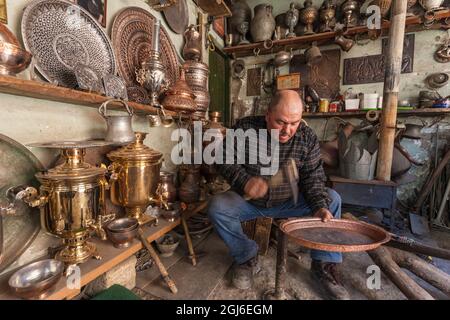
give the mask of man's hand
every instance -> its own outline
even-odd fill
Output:
[[[325,208],[321,208],[315,212],[313,216],[317,218],[320,218],[323,222],[327,222],[334,218],[333,217],[333,216],[329,210]]]
[[[258,199],[264,197],[268,191],[268,184],[263,178],[257,177],[252,177],[246,184],[244,188],[245,195],[249,197],[251,199]]]

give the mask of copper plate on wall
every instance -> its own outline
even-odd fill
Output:
[[[165,19],[171,30],[178,34],[182,34],[186,29],[189,23],[189,12],[186,0],[177,0],[177,3],[163,10],[164,15]]]
[[[41,0],[39,1],[32,1],[25,7],[21,23],[22,36],[26,49],[32,53],[35,61],[36,68],[46,80],[66,87],[73,88],[78,84],[73,70],[77,64],[82,64],[86,65],[102,76],[107,73],[116,73],[116,63],[112,47],[109,39],[101,26],[86,10],[67,1],[55,0]]]
[[[339,74],[340,70],[340,54],[341,50],[337,49],[322,51],[322,58],[319,63],[309,66],[306,64],[305,55],[295,55],[291,61],[289,69],[290,73],[301,73],[301,86],[308,86],[314,88],[321,98],[325,98],[332,99],[338,95],[340,90],[340,78]]]
[[[384,81],[385,63],[388,42],[386,37],[382,42],[382,55],[373,55],[348,59],[344,59],[344,75],[343,84],[346,85],[372,83]],[[404,40],[401,73],[409,73],[413,72],[415,38],[414,34],[406,34]]]
[[[262,82],[261,68],[254,68],[252,69],[248,69],[247,74],[247,96],[260,96],[261,92],[261,80]]]
[[[335,252],[353,252],[366,251],[374,249],[389,241],[390,241],[390,234],[381,228],[364,222],[341,219],[333,219],[327,223],[323,222],[318,218],[301,218],[285,221],[280,225],[280,229],[290,237],[295,242],[307,248]]]
[[[156,18],[147,11],[138,7],[129,7],[120,11],[117,15],[113,23],[111,36],[115,53],[118,61],[119,74],[123,77],[128,86],[138,86],[136,79],[136,69],[141,67],[141,63],[148,57],[151,49],[152,37],[152,30],[155,19]],[[166,66],[166,76],[172,86],[178,78],[179,68],[178,56],[166,30],[161,25],[160,40],[160,50],[162,63]]]

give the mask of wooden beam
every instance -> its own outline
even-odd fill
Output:
[[[376,179],[384,181],[390,181],[391,175],[392,161],[396,126],[398,97],[399,90],[405,30],[405,25],[407,5],[407,0],[394,0],[391,10],[391,24],[388,43],[387,60],[385,70],[384,92],[383,99],[383,107],[381,121],[381,128],[377,167],[377,172]]]
[[[53,85],[53,84],[29,80],[21,79],[9,76],[0,76],[0,92],[10,94],[40,99],[72,104],[81,105],[97,108],[104,102],[112,98],[96,94]],[[129,101],[128,103],[134,110],[137,114],[157,114],[158,109],[149,105],[145,105]],[[123,109],[122,104],[112,103],[111,105],[112,109],[119,108]],[[167,114],[174,116],[178,115],[175,112],[167,111]]]

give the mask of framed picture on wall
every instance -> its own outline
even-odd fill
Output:
[[[7,24],[7,13],[6,0],[0,0],[0,22]]]
[[[71,1],[75,3],[82,7],[86,10],[100,23],[103,28],[106,28],[107,5],[107,0],[73,0]]]

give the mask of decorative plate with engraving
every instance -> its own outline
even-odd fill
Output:
[[[56,0],[35,0],[26,6],[24,12],[21,24],[23,40],[26,48],[33,54],[37,70],[50,82],[63,86],[73,88],[78,84],[73,69],[79,64],[86,65],[102,76],[107,73],[115,74],[116,70],[114,53],[110,41],[100,25],[86,10],[68,1]]]
[[[106,74],[103,78],[103,84],[106,96],[111,97],[117,99],[128,100],[128,95],[126,86],[125,82],[121,77],[110,74]]]
[[[149,105],[151,101],[146,90],[142,87],[138,86],[130,86],[132,87],[127,87],[127,92],[129,100],[138,103],[146,105]]]
[[[138,7],[129,7],[120,11],[117,15],[113,24],[111,36],[115,54],[117,58],[119,73],[124,79],[128,86],[135,86],[139,85],[136,79],[136,69],[140,68],[142,63],[148,56],[151,49],[153,24],[156,18],[147,11]],[[161,25],[160,34],[160,45],[161,61],[166,68],[166,78],[170,81],[170,85],[173,85],[179,77],[179,63],[176,51],[172,43],[166,30]]]
[[[97,93],[104,94],[104,88],[103,90],[102,80],[98,73],[86,65],[82,64],[78,64],[74,69],[75,74],[78,84],[79,88],[88,91]]]

